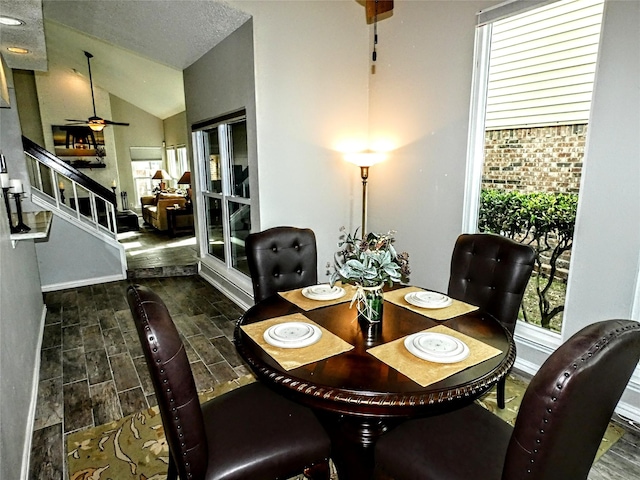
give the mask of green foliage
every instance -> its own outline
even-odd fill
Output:
[[[578,199],[578,194],[562,193],[523,193],[515,191],[483,190],[481,194],[481,202],[478,227],[481,232],[496,233],[532,246],[536,253],[536,265],[538,273],[535,277],[541,325],[548,329],[552,318],[564,311],[564,305],[551,306],[548,294],[557,270],[557,262],[561,255],[572,248],[574,230]],[[548,273],[543,275],[543,257],[548,257]]]
[[[353,235],[349,233],[341,235],[338,245],[341,249],[337,252],[335,262],[335,269],[331,277],[331,285],[340,280],[346,283],[356,283],[365,287],[377,286],[383,283],[391,284],[409,279],[408,253],[405,252],[398,254],[393,245],[395,232],[391,231],[385,234],[368,233],[365,239],[357,238],[357,231]]]

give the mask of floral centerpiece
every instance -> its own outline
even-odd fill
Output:
[[[344,283],[353,284],[358,288],[350,304],[356,303],[360,315],[371,322],[379,322],[382,317],[382,288],[387,283],[390,287],[394,283],[408,281],[410,271],[407,252],[397,253],[393,245],[395,231],[390,231],[384,234],[372,233],[366,234],[365,238],[359,238],[357,229],[354,234],[348,233],[342,235],[338,245],[340,249],[335,256],[335,269],[331,276],[331,285],[340,280]]]

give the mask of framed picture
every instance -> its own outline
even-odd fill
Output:
[[[85,157],[96,157],[101,158],[105,156],[105,145],[103,132],[98,132],[91,130],[88,126],[78,125],[65,125],[63,126],[52,126],[52,131],[54,143],[54,153],[59,157],[73,157],[76,159],[82,159]]]

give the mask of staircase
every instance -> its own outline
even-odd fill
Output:
[[[123,279],[126,275],[126,259],[124,248],[117,240],[116,203],[116,194],[24,136],[22,138],[27,168],[31,186],[31,202],[48,211],[95,237],[105,244],[118,251],[122,266],[121,270]],[[73,257],[73,245],[69,245],[69,256]]]

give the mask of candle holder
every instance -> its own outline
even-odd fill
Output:
[[[20,231],[13,225],[12,220],[11,211],[9,199],[9,193],[8,195],[9,188],[7,187],[8,188],[3,187],[2,190],[6,209],[10,227],[10,233],[17,233]]]
[[[64,193],[65,189],[63,188],[59,188],[60,198],[62,204],[66,203],[65,202],[65,197]]]
[[[22,194],[20,193],[15,193],[13,194],[16,205],[16,210],[18,217],[18,223],[15,227],[16,231],[12,233],[24,233],[30,231],[31,229],[30,227],[23,223],[23,220],[21,206],[21,200],[20,198]]]

